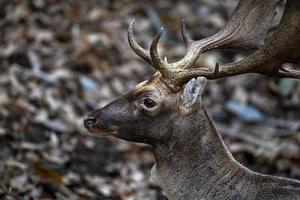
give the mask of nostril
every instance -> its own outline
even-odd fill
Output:
[[[86,128],[89,128],[94,125],[97,121],[98,120],[94,117],[86,117],[84,120],[84,124]]]

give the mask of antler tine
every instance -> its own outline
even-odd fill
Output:
[[[298,70],[284,69],[285,68],[281,69],[278,71],[279,76],[285,78],[291,78],[300,79],[300,71]]]
[[[161,72],[161,74],[165,77],[167,77],[171,73],[169,67],[167,63],[167,59],[165,57],[165,61],[160,58],[158,54],[157,47],[158,42],[163,32],[163,28],[159,31],[151,42],[150,51],[146,50],[139,45],[136,40],[133,32],[135,20],[133,20],[130,24],[128,30],[128,40],[130,45],[132,49],[138,56],[142,58],[156,69]]]
[[[129,44],[132,49],[137,55],[143,59],[148,63],[151,65],[153,65],[149,51],[146,50],[139,45],[136,40],[133,33],[135,20],[133,20],[130,24],[128,30],[128,40]]]
[[[181,25],[181,32],[184,42],[187,47],[187,50],[185,56],[180,60],[176,62],[170,64],[172,68],[183,69],[187,69],[191,67],[197,60],[201,54],[205,51],[209,50],[212,46],[210,45],[217,42],[221,43],[221,39],[225,36],[218,33],[214,35],[204,39],[195,41],[188,37],[184,20],[182,20]],[[215,48],[217,47],[215,44]]]
[[[186,28],[185,23],[185,22],[183,19],[181,22],[181,33],[184,41],[188,49],[189,47],[190,49],[191,43],[194,41],[188,37]]]
[[[202,51],[201,45],[204,45],[198,41],[195,41],[189,38],[187,33],[185,24],[184,20],[182,20],[181,25],[181,33],[185,44],[187,48],[187,50],[185,56],[180,60],[176,62],[172,63],[170,63],[170,66],[173,68],[182,69],[186,69],[191,67],[196,61],[200,55]]]
[[[159,40],[163,32],[163,28],[161,28],[159,32],[156,35],[152,41],[150,47],[150,55],[152,59],[153,65],[154,69],[155,68],[162,73],[163,76],[166,77],[170,76],[172,70],[171,69],[169,65],[162,59],[160,57],[158,53],[157,46]]]

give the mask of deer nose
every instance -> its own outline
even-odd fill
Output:
[[[97,121],[98,120],[94,117],[89,117],[91,116],[87,117],[84,119],[84,126],[88,129],[92,127]]]

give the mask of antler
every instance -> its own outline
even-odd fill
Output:
[[[290,70],[281,67],[285,63],[300,63],[300,2],[299,0],[288,0],[285,9],[284,14],[278,27],[270,38],[263,44],[264,41],[271,27],[271,23],[279,0],[240,0],[239,3],[225,27],[214,35],[204,39],[196,41],[192,40],[187,36],[184,22],[182,22],[182,35],[187,48],[186,55],[179,61],[172,63],[162,60],[158,54],[157,46],[162,30],[156,35],[151,43],[150,52],[139,46],[133,36],[133,28],[134,22],[130,23],[128,35],[129,43],[135,53],[144,59],[161,73],[163,78],[169,87],[175,90],[179,89],[181,85],[185,83],[193,77],[201,76],[205,76],[210,79],[213,79],[247,73],[259,73],[271,76],[275,76],[296,78],[300,78],[300,71]],[[215,48],[245,49],[249,51],[258,50],[241,61],[220,66],[218,64],[213,68],[206,68],[202,67],[198,68],[190,69],[202,53]]]

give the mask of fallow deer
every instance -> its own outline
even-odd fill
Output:
[[[240,1],[228,22],[223,29],[213,36],[197,41],[192,40],[187,36],[184,23],[182,23],[182,34],[187,48],[187,52],[183,59],[173,63],[169,63],[158,56],[157,45],[162,31],[155,36],[148,51],[139,46],[133,35],[133,28],[134,22],[130,23],[128,34],[129,43],[134,52],[158,70],[150,79],[139,84],[127,94],[104,107],[89,114],[84,121],[85,126],[88,130],[96,135],[103,136],[111,135],[129,141],[145,143],[153,146],[156,163],[153,168],[151,175],[155,183],[162,187],[169,199],[216,199],[221,200],[230,199],[265,200],[269,199],[282,200],[300,200],[300,181],[257,173],[248,169],[235,160],[224,144],[221,137],[207,113],[201,99],[206,79],[214,79],[246,73],[259,73],[270,76],[295,78],[300,79],[300,71],[284,68],[283,63],[300,63],[300,0],[287,0],[283,16],[277,28],[271,34],[270,27],[279,0],[240,0]],[[217,65],[211,68],[191,68],[201,53],[218,48],[225,48],[249,50],[253,52],[249,56],[240,61],[224,65]]]

